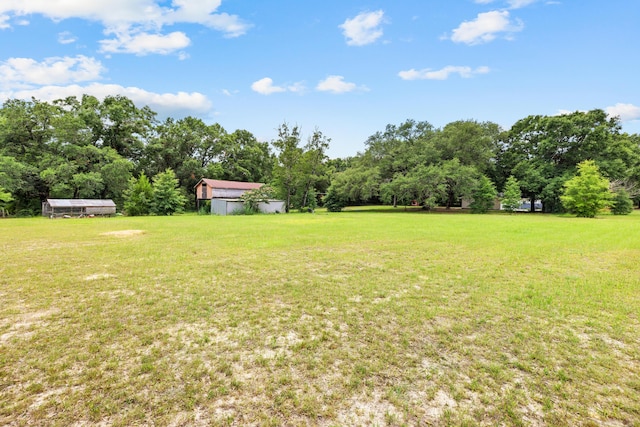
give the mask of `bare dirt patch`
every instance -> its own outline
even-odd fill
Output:
[[[44,326],[46,322],[46,318],[56,313],[56,310],[43,310],[45,311],[32,312],[23,314],[13,323],[8,332],[0,335],[0,345],[6,342],[11,338],[15,336],[26,338],[32,335],[34,328]]]

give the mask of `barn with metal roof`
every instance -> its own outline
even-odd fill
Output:
[[[115,215],[116,211],[116,204],[110,199],[47,199],[42,205],[42,215],[51,218],[63,217],[67,216],[72,217]]]

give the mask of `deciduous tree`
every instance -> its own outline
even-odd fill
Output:
[[[594,161],[587,160],[578,164],[578,174],[573,178],[569,180],[565,183],[565,190],[561,198],[564,207],[570,212],[575,214],[580,217],[594,218],[599,211],[610,206],[612,194],[609,189],[609,181],[600,174],[599,170]]]
[[[296,184],[299,180],[298,168],[303,151],[299,144],[301,139],[300,130],[297,125],[290,128],[287,123],[283,123],[278,129],[278,138],[272,142],[278,153],[273,169],[274,181],[276,189],[285,202],[285,209],[288,213],[291,206],[292,197],[295,191]]]

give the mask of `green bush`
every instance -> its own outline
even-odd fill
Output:
[[[132,216],[149,215],[151,208],[151,204],[153,197],[153,189],[150,182],[145,174],[143,172],[138,179],[132,178],[130,179],[128,188],[124,192],[124,209],[127,215]]]
[[[203,201],[202,201],[198,210],[198,214],[201,215],[207,215],[211,214],[211,201],[209,200],[205,200]]]
[[[19,209],[15,214],[16,217],[21,218],[27,218],[32,217],[34,216],[34,212],[30,209]]]
[[[330,187],[327,194],[323,198],[323,204],[325,208],[326,208],[328,212],[340,212],[346,206],[346,202],[342,198],[338,196],[336,191],[331,187]]]
[[[633,202],[630,197],[628,192],[622,188],[615,191],[612,201],[611,212],[615,215],[626,215],[630,214],[633,210]]]
[[[240,208],[236,209],[229,214],[232,215],[254,215],[260,213],[260,211],[255,209],[250,205],[246,203]]]

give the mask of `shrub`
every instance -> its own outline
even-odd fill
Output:
[[[347,205],[343,198],[339,197],[336,191],[331,187],[330,187],[327,194],[323,198],[323,204],[327,211],[332,212],[339,212]]]
[[[205,200],[203,201],[202,201],[198,210],[198,214],[201,215],[206,215],[211,214],[211,201],[209,200]]]
[[[149,214],[153,195],[153,189],[148,179],[143,172],[138,179],[131,178],[129,182],[129,186],[124,193],[124,208],[127,215],[134,216],[147,215]]]
[[[626,215],[630,214],[633,210],[633,202],[630,197],[628,192],[623,188],[619,188],[614,194],[612,201],[611,208],[611,212],[615,215]]]
[[[244,214],[251,214],[259,212],[259,203],[268,203],[270,199],[274,198],[274,191],[272,187],[265,185],[259,188],[250,190],[243,193],[241,199],[243,202],[243,208]]]

